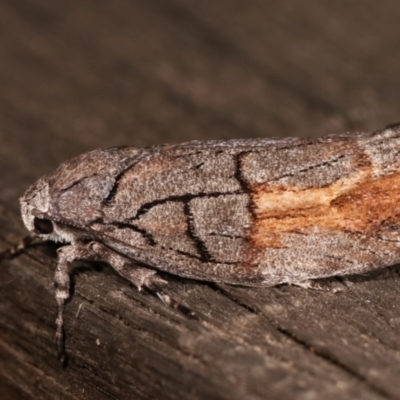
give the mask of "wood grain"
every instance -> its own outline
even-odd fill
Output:
[[[342,0],[268,1],[116,0],[108,3],[91,0],[56,2],[48,0],[5,0],[0,3],[0,251],[26,233],[19,217],[18,198],[37,177],[50,172],[67,158],[91,149],[123,144],[144,145],[185,140],[294,135],[314,136],[354,129],[373,130],[399,119],[400,59],[398,49],[400,4],[387,0],[354,4]],[[335,293],[284,286],[268,289],[254,289],[212,285],[165,276],[173,293],[200,316],[197,322],[165,307],[149,293],[139,293],[106,265],[78,264],[74,271],[74,293],[65,314],[69,364],[64,370],[57,361],[54,342],[56,306],[52,284],[56,248],[48,245],[33,248],[17,258],[0,263],[0,398],[5,399],[154,399],[355,399],[399,399],[400,313],[397,304],[400,280],[397,267],[360,277],[352,277],[329,283],[345,290]]]

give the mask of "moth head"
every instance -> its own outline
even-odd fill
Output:
[[[22,219],[27,229],[32,233],[46,239],[54,234],[54,223],[49,219],[44,216],[47,214],[49,207],[49,186],[45,178],[42,178],[29,188],[26,192],[20,199]]]
[[[78,240],[87,238],[87,228],[93,222],[103,219],[102,207],[104,203],[113,192],[114,185],[119,174],[135,162],[142,152],[141,149],[130,147],[115,147],[103,150],[95,150],[78,156],[61,164],[54,172],[40,179],[27,190],[20,200],[22,217],[24,224],[30,232],[45,240],[51,240],[59,242],[74,242]]]

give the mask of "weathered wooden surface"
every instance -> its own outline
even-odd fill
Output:
[[[25,232],[20,221],[17,200],[30,183],[71,156],[91,149],[119,144],[145,145],[183,140],[295,135],[319,135],[351,129],[375,129],[400,119],[400,55],[398,51],[400,3],[388,0],[356,2],[319,0],[260,1],[128,0],[99,1],[3,0],[0,9],[0,251]],[[53,246],[43,246],[0,264],[0,399],[334,399],[400,399],[400,310],[398,304],[400,278],[396,266],[368,276],[342,279],[345,291],[333,294],[285,286],[269,289],[251,289],[212,285],[169,277],[171,291],[199,315],[200,321],[190,320],[166,307],[150,294],[140,293],[106,266],[79,265],[74,276],[74,294],[65,313],[69,365],[63,369],[57,361],[54,344],[55,301],[52,285],[55,256]]]

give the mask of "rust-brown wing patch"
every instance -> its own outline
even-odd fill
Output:
[[[272,186],[268,184],[253,185],[253,201],[256,217],[251,236],[254,245],[259,248],[274,248],[285,247],[285,234],[291,233],[307,234],[317,230],[332,231],[343,231],[351,233],[372,234],[378,234],[381,228],[388,224],[400,225],[400,173],[375,177],[371,168],[365,168],[357,171],[351,176],[341,179],[326,187],[305,189],[292,186]]]

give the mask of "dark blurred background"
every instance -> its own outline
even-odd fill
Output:
[[[20,222],[18,198],[38,177],[49,172],[71,156],[96,148],[125,144],[139,146],[191,140],[289,136],[315,136],[350,130],[374,130],[400,120],[400,2],[395,0],[365,1],[326,0],[0,0],[0,206],[2,249],[10,244],[9,232],[18,237],[25,232]],[[398,273],[382,279],[366,279],[340,297],[288,287],[263,290],[217,289],[204,284],[175,280],[169,286],[207,317],[208,325],[188,321],[150,296],[142,296],[109,269],[104,273],[80,274],[75,296],[67,308],[69,351],[73,361],[67,370],[61,370],[53,350],[55,300],[52,286],[54,257],[33,251],[0,266],[0,398],[30,398],[128,398],[134,385],[138,398],[198,398],[255,399],[399,399],[399,349],[400,316],[394,305],[398,296]],[[113,335],[110,325],[122,326],[127,320],[123,354],[115,358],[114,350],[122,339]],[[86,308],[79,320],[75,317],[81,302]],[[101,337],[101,346],[94,340]],[[128,371],[121,380],[121,371]]]
[[[295,1],[226,0],[214,1],[174,0],[79,0],[62,2],[49,0],[3,0],[0,4],[0,165],[1,175],[0,200],[17,210],[17,198],[32,181],[75,154],[95,148],[119,144],[142,145],[198,139],[217,139],[295,135],[320,135],[352,129],[373,130],[400,119],[400,3],[394,0],[356,2],[319,0]]]

